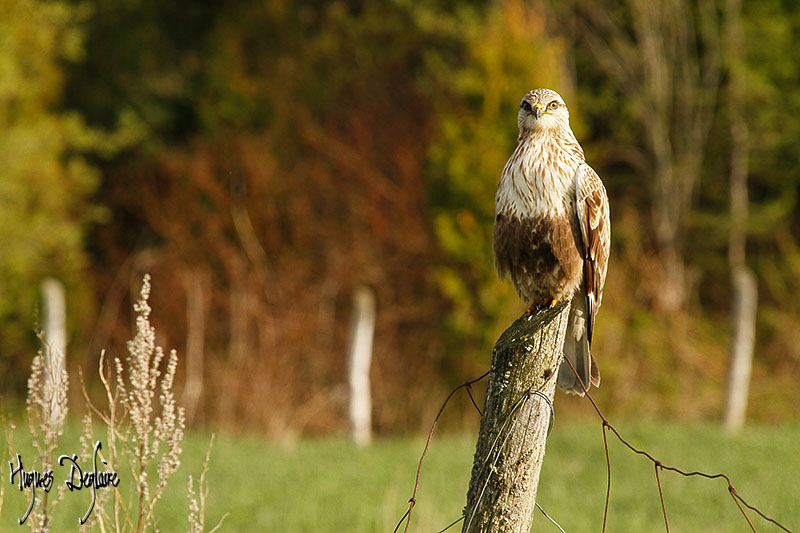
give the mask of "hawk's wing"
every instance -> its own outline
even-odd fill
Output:
[[[583,245],[580,251],[584,258],[584,284],[588,315],[587,333],[589,344],[591,344],[595,317],[602,302],[602,293],[607,271],[607,266],[610,250],[610,221],[608,197],[604,185],[595,171],[585,163],[581,163],[575,171],[576,200],[576,209]]]

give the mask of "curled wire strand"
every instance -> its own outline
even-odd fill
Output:
[[[566,533],[564,529],[548,514],[545,511],[542,507],[537,501],[535,505],[535,506],[545,517],[561,531],[561,533]]]
[[[450,392],[440,408],[433,422],[427,438],[426,443],[419,462],[416,474],[415,484],[412,496],[409,500],[409,506],[405,513],[398,522],[393,532],[396,533],[405,520],[404,533],[406,533],[410,525],[411,517],[416,501],[416,497],[419,485],[421,470],[423,462],[429,447],[434,432],[438,424],[438,422],[446,406],[455,393],[461,388],[465,388],[468,392],[473,404],[478,411],[482,415],[480,410],[472,397],[470,387],[488,376],[490,372],[487,370],[484,374],[474,379],[468,381],[456,387]]]
[[[603,533],[605,531],[611,487],[611,476],[609,450],[606,435],[606,429],[610,430],[622,444],[635,453],[646,457],[660,469],[674,472],[685,477],[695,476],[710,479],[723,478],[727,483],[730,494],[743,516],[754,532],[755,528],[745,510],[746,508],[756,513],[762,518],[786,532],[791,533],[789,529],[776,520],[768,516],[760,510],[743,499],[735,489],[729,476],[723,473],[711,474],[700,471],[694,471],[688,472],[676,467],[663,464],[649,453],[630,444],[613,426],[604,415],[584,384],[573,365],[568,358],[563,358],[577,377],[583,391],[585,395],[602,421],[603,427],[605,451],[607,461],[608,475],[607,495],[604,513]],[[666,522],[666,507],[661,507],[664,512]]]
[[[711,474],[700,471],[686,471],[677,467],[664,464],[646,451],[635,447],[626,440],[607,419],[591,395],[569,359],[563,358],[577,377],[584,394],[602,422],[607,471],[607,483],[602,532],[606,531],[611,492],[611,465],[607,434],[610,430],[623,445],[636,454],[644,456],[654,464],[656,479],[666,531],[670,531],[668,518],[659,471],[667,470],[685,477],[700,477],[708,479],[724,479],[728,486],[728,492],[752,531],[756,531],[755,527],[747,513],[746,509],[758,514],[764,520],[776,526],[786,533],[792,533],[788,528],[746,501],[735,489],[729,476],[723,473]],[[477,378],[467,381],[451,390],[438,412],[431,427],[418,465],[413,493],[409,501],[409,506],[397,524],[393,532],[396,533],[405,520],[404,533],[408,531],[419,485],[422,465],[440,418],[449,401],[458,390],[464,388],[479,415],[484,416],[472,394],[471,386],[487,377],[489,370]],[[530,390],[518,400],[509,415],[509,419],[531,395],[541,396],[548,404],[551,416],[548,431],[548,437],[554,425],[555,414],[552,402],[547,395],[537,390]],[[481,468],[483,469],[489,462],[501,430],[496,438]],[[554,524],[563,532],[563,528],[545,512],[537,502],[536,507]],[[444,528],[440,533],[446,531],[465,518],[463,512],[461,517]],[[494,458],[493,465],[497,461],[500,451]],[[503,425],[508,424],[508,417]],[[484,485],[479,501],[483,494]],[[505,440],[500,449],[505,445]]]

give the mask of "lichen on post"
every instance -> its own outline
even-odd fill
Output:
[[[462,532],[526,532],[530,530],[535,504],[540,471],[545,452],[545,445],[553,413],[552,405],[570,306],[568,302],[561,302],[551,309],[532,316],[522,315],[501,336],[494,347],[490,374],[467,498]]]

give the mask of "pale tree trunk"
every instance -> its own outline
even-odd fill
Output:
[[[554,309],[532,317],[523,316],[512,324],[502,335],[493,349],[491,369],[469,487],[463,525],[463,532],[529,532],[532,522],[541,467],[543,462],[548,431],[553,417],[553,400],[568,318],[570,302],[563,302]]]
[[[373,339],[375,323],[375,299],[371,290],[365,287],[359,287],[355,292],[353,298],[353,313],[348,360],[349,388],[349,415],[352,440],[359,446],[367,445],[371,439],[371,402],[369,373],[371,364]]]
[[[210,274],[203,268],[195,268],[188,272],[184,278],[184,283],[186,298],[186,318],[187,322],[186,345],[186,380],[183,395],[183,400],[186,410],[186,418],[189,423],[193,420],[203,393],[204,383],[204,346],[206,327],[206,319],[210,288]]]
[[[726,52],[730,74],[728,93],[728,108],[731,125],[730,213],[731,225],[729,240],[729,259],[732,287],[730,361],[724,416],[724,424],[727,430],[733,432],[740,430],[745,421],[751,374],[756,325],[757,303],[757,286],[755,277],[746,264],[746,238],[748,215],[748,202],[747,181],[749,161],[749,133],[743,110],[747,107],[745,81],[742,69],[745,52],[741,20],[741,0],[727,0],[725,8]]]

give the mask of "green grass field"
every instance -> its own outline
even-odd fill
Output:
[[[254,437],[218,435],[208,475],[207,524],[212,525],[228,512],[222,531],[354,532],[391,531],[406,509],[424,441],[423,437],[380,439],[363,451],[340,439],[301,440],[292,444],[281,444]],[[740,436],[730,439],[716,426],[682,426],[670,423],[620,423],[617,428],[635,445],[647,449],[665,463],[686,469],[728,473],[740,495],[792,530],[800,529],[800,427],[750,427]],[[538,503],[568,532],[600,531],[606,487],[606,474],[601,425],[593,420],[558,423],[549,440],[539,493]],[[474,445],[474,435],[436,435],[423,467],[419,492],[410,531],[436,532],[460,516],[463,507]],[[612,494],[607,532],[665,531],[652,463],[623,449],[611,436]],[[688,479],[663,471],[662,478],[671,532],[717,531],[722,532],[751,531],[720,480]],[[160,531],[187,531],[186,475],[200,473],[209,435],[194,433],[185,441],[183,462],[158,510]],[[0,517],[0,531],[23,531],[15,519],[26,508],[27,498],[9,483],[7,462],[0,471],[5,492]],[[84,512],[91,496],[85,492],[68,494],[55,512],[52,531],[77,531],[77,517]],[[67,433],[61,453],[78,452],[77,434]],[[533,523],[536,531],[559,531],[538,513]],[[780,531],[750,513],[758,532]],[[62,484],[68,469],[56,467],[55,481]],[[33,467],[33,452],[23,456],[26,468]],[[123,490],[130,478],[120,471]]]

